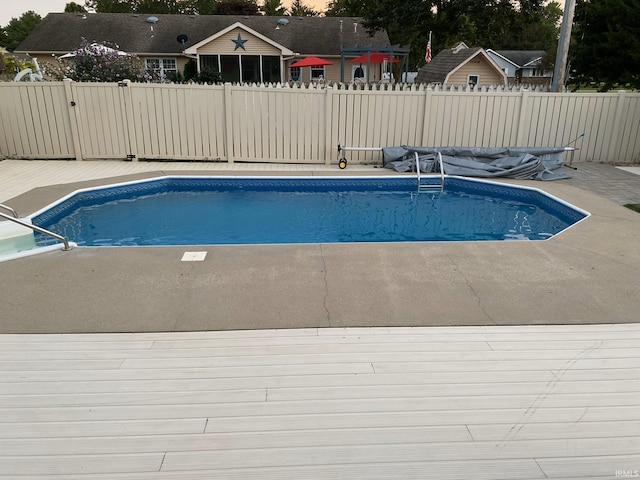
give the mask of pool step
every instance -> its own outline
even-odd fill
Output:
[[[439,182],[439,183],[435,184],[431,183],[423,183],[421,182],[418,187],[418,191],[421,192],[441,192],[443,189],[443,184]]]

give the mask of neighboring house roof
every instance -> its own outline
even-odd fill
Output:
[[[88,14],[64,13],[52,13],[47,15],[26,39],[16,48],[16,52],[28,52],[33,54],[42,52],[61,54],[77,50],[83,37],[90,42],[113,42],[122,50],[140,55],[156,54],[179,55],[188,48],[237,23],[241,24],[291,51],[305,55],[340,55],[342,48],[373,46],[390,46],[386,32],[377,32],[372,36],[368,35],[361,19],[352,17],[286,17],[289,22],[285,25],[277,23],[281,17],[274,16],[204,15],[161,15],[110,13]],[[177,37],[182,34],[187,35],[188,39],[184,44],[178,42]],[[158,19],[156,23],[146,22],[152,16]]]
[[[544,50],[497,50],[487,49],[488,54],[494,54],[498,56],[512,64],[517,68],[525,68],[530,67],[532,68],[538,65],[546,53]]]
[[[503,74],[499,68],[491,59],[482,48],[478,47],[473,48],[469,48],[461,41],[457,46],[451,49],[445,49],[439,52],[432,60],[420,69],[414,81],[417,83],[446,83],[447,78],[454,72],[463,66],[478,55],[482,56],[494,67]]]

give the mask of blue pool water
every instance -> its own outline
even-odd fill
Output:
[[[81,246],[250,244],[364,242],[507,240],[516,239],[545,240],[583,218],[586,214],[536,190],[447,177],[444,191],[417,193],[415,177],[301,178],[175,177],[81,192],[33,217],[34,223],[66,237]]]

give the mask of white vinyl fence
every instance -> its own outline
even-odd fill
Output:
[[[0,83],[0,158],[144,159],[218,161],[230,162],[337,163],[337,145],[356,147],[378,147],[408,145],[431,146],[565,146],[583,134],[573,145],[579,148],[571,160],[626,164],[640,162],[640,93],[550,93],[527,90],[487,89],[472,92],[461,89],[437,89],[413,85],[354,88],[334,86],[294,86],[180,85],[120,83],[79,83],[65,81],[33,83]],[[356,163],[380,162],[380,152],[349,152],[348,161]]]

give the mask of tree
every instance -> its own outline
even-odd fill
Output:
[[[369,31],[386,30],[392,44],[411,45],[410,64],[416,68],[424,64],[424,50],[428,39],[429,31],[433,31],[432,44],[432,51],[436,53],[445,48],[449,48],[461,41],[472,47],[479,46],[485,48],[518,50],[523,49],[547,50],[549,45],[555,45],[559,29],[556,16],[559,6],[554,3],[543,7],[543,0],[522,0],[518,3],[507,0],[434,0],[368,0],[360,13],[365,18],[365,25]],[[343,7],[347,13],[356,11],[360,2],[353,0],[334,0],[329,9]]]
[[[21,15],[18,19],[12,18],[8,25],[4,29],[3,44],[9,51],[13,51],[33,30],[38,25],[42,19],[38,14],[33,11],[27,11]]]
[[[432,45],[432,51],[437,52],[444,44],[444,29],[435,29],[436,23],[435,7],[433,1],[407,0],[399,2],[392,0],[373,0],[368,3],[363,15],[365,27],[371,33],[377,30],[385,30],[389,36],[391,44],[398,44],[412,47],[409,59],[410,68],[417,68],[424,63],[424,50],[430,30],[436,31]],[[443,11],[439,8],[438,13]]]
[[[188,14],[211,15],[215,14],[222,15],[256,15],[260,13],[256,0],[85,0],[85,7],[98,13],[129,13],[152,14]]]
[[[366,15],[368,2],[365,0],[331,0],[328,5],[325,15],[328,16],[350,16],[363,17]]]
[[[189,59],[185,65],[183,72],[183,78],[186,83],[198,75],[197,66],[197,64],[194,59]]]
[[[33,67],[30,61],[22,60],[13,55],[9,54],[4,48],[0,48],[0,57],[4,64],[5,68],[4,72],[0,71],[0,78],[4,77],[6,79],[11,80],[18,73],[22,70],[29,67]]]
[[[188,8],[192,11],[184,13],[190,13],[202,15],[209,15],[216,14],[218,4],[217,0],[190,0]]]
[[[85,7],[81,5],[74,2],[70,2],[65,5],[65,7],[64,12],[69,13],[86,13],[87,11]]]
[[[133,12],[144,14],[190,14],[199,13],[194,6],[196,2],[180,0],[135,0],[132,4]],[[213,0],[212,0],[208,3],[217,3]]]
[[[293,0],[292,5],[290,9],[290,14],[293,16],[318,16],[319,12],[315,11],[310,7],[304,5],[302,0]]]
[[[217,15],[259,15],[259,9],[255,0],[220,0],[218,4],[217,11]]]
[[[264,0],[261,10],[265,15],[270,16],[282,16],[286,15],[286,9],[283,5],[281,0]]]
[[[138,2],[132,2],[124,0],[85,0],[85,6],[88,10],[97,12],[98,13],[135,13],[135,4]]]
[[[579,84],[597,83],[602,91],[606,91],[617,85],[626,85],[640,89],[640,26],[637,20],[640,15],[640,5],[639,1],[613,0],[579,0],[576,5],[572,35],[572,43],[570,47],[570,61],[575,79]]]
[[[68,78],[80,82],[118,82],[126,79],[143,82],[151,80],[151,75],[145,70],[142,62],[137,56],[128,54],[124,55],[119,52],[115,46],[92,44],[83,39],[80,46],[74,53],[74,57],[60,66],[45,64],[44,69],[45,73],[58,80]]]

